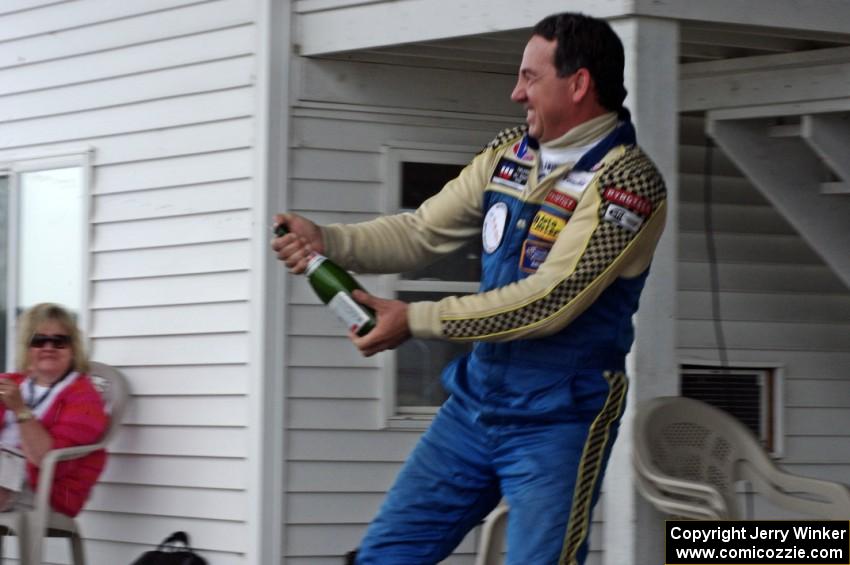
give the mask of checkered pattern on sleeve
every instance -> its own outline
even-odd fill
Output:
[[[486,151],[488,149],[497,148],[507,143],[518,139],[524,135],[528,129],[527,123],[522,125],[508,128],[502,130],[487,144],[481,149],[481,152]]]
[[[564,309],[586,288],[591,285],[642,231],[631,232],[615,224],[602,221],[607,207],[603,194],[606,188],[614,187],[634,193],[647,199],[652,203],[651,217],[666,197],[665,186],[660,174],[645,154],[638,147],[630,147],[626,152],[602,171],[598,181],[595,185],[600,194],[600,205],[598,211],[600,220],[575,268],[548,294],[528,304],[493,315],[475,318],[442,320],[442,330],[446,337],[457,339],[474,339],[520,329],[539,323]]]

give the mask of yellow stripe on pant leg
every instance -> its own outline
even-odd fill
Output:
[[[589,525],[593,492],[601,471],[604,454],[610,438],[610,429],[620,416],[623,410],[628,386],[625,374],[621,372],[613,373],[607,372],[603,375],[609,383],[610,390],[604,406],[592,423],[579,464],[572,506],[559,565],[578,565],[576,560],[578,551],[587,536]]]

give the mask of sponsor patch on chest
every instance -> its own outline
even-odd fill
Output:
[[[483,222],[482,231],[482,244],[483,248],[486,253],[493,253],[500,245],[504,234],[508,213],[507,205],[503,202],[496,202],[488,211]]]
[[[556,189],[569,192],[580,195],[589,185],[593,179],[596,173],[589,171],[571,171],[562,178],[557,181],[555,185]]]
[[[546,242],[527,239],[523,243],[522,252],[520,260],[520,269],[527,273],[533,273],[537,271],[547,257],[553,244]]]
[[[551,190],[533,220],[529,232],[529,236],[552,243],[566,225],[577,205],[577,200],[566,194],[555,190]]]
[[[525,161],[534,161],[534,154],[529,151],[529,146],[528,135],[523,136],[521,140],[512,146],[512,152],[516,157]]]
[[[530,166],[515,162],[505,158],[501,158],[491,178],[491,182],[519,190],[524,190],[528,183],[529,175],[531,168]]]

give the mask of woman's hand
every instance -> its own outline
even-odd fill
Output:
[[[17,383],[13,379],[5,377],[7,378],[0,378],[0,401],[5,405],[7,409],[17,412],[26,407],[21,395],[20,389]]]
[[[46,453],[52,449],[53,439],[37,418],[31,418],[18,424],[20,432],[20,446],[27,460],[37,467],[39,467]],[[9,378],[0,378],[0,400],[7,408],[17,415],[21,411],[29,408],[22,399],[19,385]]]

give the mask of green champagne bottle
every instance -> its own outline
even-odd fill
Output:
[[[355,301],[351,295],[353,291],[358,289],[363,290],[362,286],[345,270],[326,257],[316,252],[312,252],[305,273],[311,286],[321,301],[327,305],[331,310],[348,328],[359,336],[364,336],[375,327],[376,321],[374,310]],[[285,225],[279,224],[275,229],[275,233],[279,238],[290,232]]]

